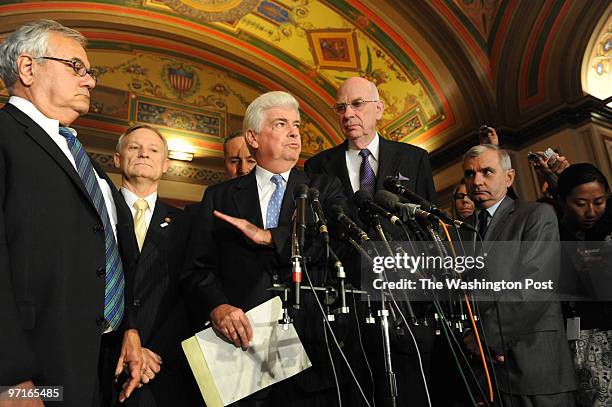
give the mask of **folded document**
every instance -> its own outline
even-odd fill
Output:
[[[311,363],[293,325],[278,324],[282,313],[280,297],[275,297],[270,300],[252,309],[246,313],[253,329],[253,338],[247,351],[238,348],[217,336],[213,329],[209,328],[182,342],[182,346],[207,406],[208,407],[219,407],[228,405],[273,384],[286,379],[310,367]]]

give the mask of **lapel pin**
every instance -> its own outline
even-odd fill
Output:
[[[164,217],[164,222],[161,224],[160,225],[161,228],[167,227],[171,222],[171,218],[167,217],[165,219]]]

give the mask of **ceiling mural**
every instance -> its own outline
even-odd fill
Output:
[[[531,93],[515,92],[524,99],[545,94],[540,75],[547,66],[546,51],[572,1],[536,0],[542,5],[516,0],[436,0],[401,4],[388,0],[125,0],[59,1],[5,0],[0,5],[0,36],[4,37],[22,23],[40,18],[53,18],[82,32],[89,39],[88,54],[93,67],[98,71],[98,84],[92,95],[90,112],[75,123],[88,149],[96,154],[96,159],[112,171],[110,158],[119,133],[138,121],[156,126],[176,148],[194,153],[191,164],[177,163],[165,178],[208,185],[222,178],[222,141],[229,132],[240,128],[246,107],[257,95],[270,90],[285,90],[295,94],[301,104],[303,145],[301,161],[344,140],[332,109],[338,86],[349,76],[363,76],[376,83],[386,107],[378,128],[383,137],[424,147],[432,153],[440,152],[476,128],[482,120],[469,115],[476,101],[465,95],[466,87],[475,83],[482,96],[480,111],[495,111],[484,103],[497,99],[496,86],[508,85],[496,77],[499,60],[503,61],[504,45],[513,28],[523,24],[514,17],[529,7],[536,10],[537,24],[519,55],[531,68],[522,72],[520,85]],[[428,25],[427,19],[437,15],[444,27]],[[8,94],[0,83],[0,101],[5,101]],[[413,22],[424,17],[422,26]],[[388,12],[380,14],[380,4]]]

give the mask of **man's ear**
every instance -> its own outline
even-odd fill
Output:
[[[257,135],[252,129],[247,129],[245,136],[246,143],[253,149],[257,149],[258,148]]]
[[[31,86],[34,80],[34,59],[30,55],[22,54],[18,56],[16,64],[20,82],[27,87]]]
[[[162,172],[164,175],[167,171],[169,167],[170,162],[168,158],[165,158],[162,164]]]
[[[113,161],[114,161],[115,168],[120,168],[120,154],[116,152],[113,157]]]
[[[381,119],[385,108],[384,102],[381,98],[376,104],[376,108],[377,110],[376,115],[376,119],[379,120]]]
[[[507,179],[507,187],[510,187],[513,183],[515,176],[515,170],[513,169],[509,169],[511,170],[508,170],[506,175]]]

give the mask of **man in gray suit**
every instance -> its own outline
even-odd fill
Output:
[[[565,336],[560,304],[551,298],[536,297],[536,291],[512,292],[508,290],[497,295],[494,301],[480,303],[481,324],[494,360],[495,372],[504,406],[573,406],[576,386],[568,344]],[[471,148],[464,156],[463,169],[468,192],[476,207],[474,221],[484,242],[483,246],[486,253],[486,273],[481,276],[491,281],[524,281],[527,277],[539,281],[557,280],[559,259],[557,221],[553,208],[547,205],[538,203],[522,203],[507,196],[508,189],[512,184],[515,175],[507,152],[490,143]],[[464,339],[467,348],[475,354],[479,353],[472,331]],[[501,243],[491,244],[491,242],[513,242],[500,248]]]

